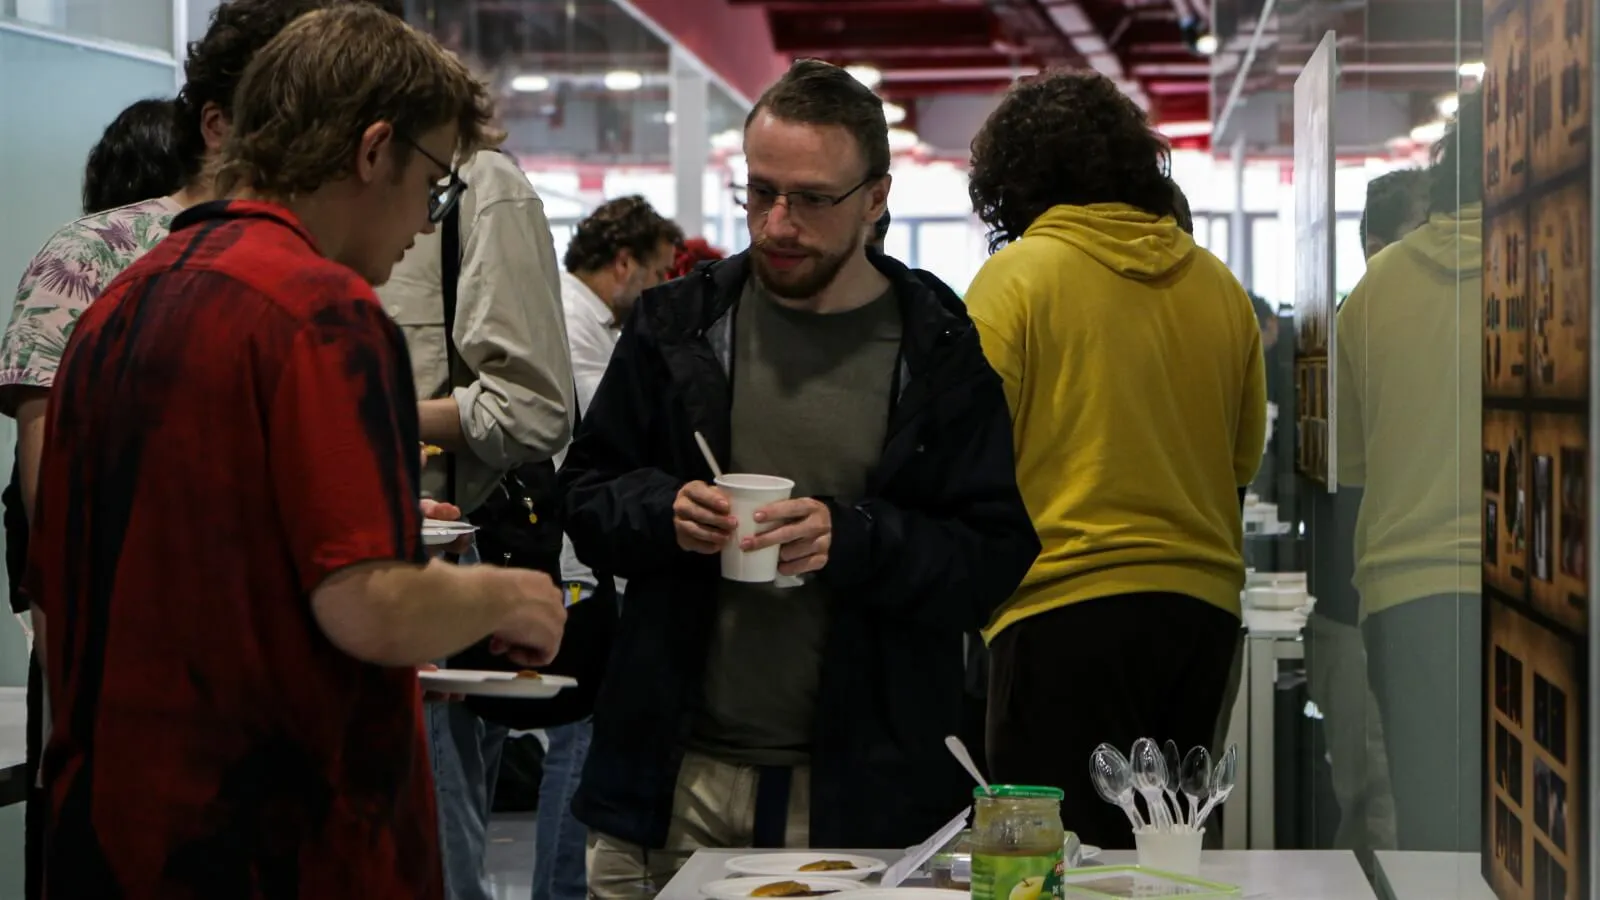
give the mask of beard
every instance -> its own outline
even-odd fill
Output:
[[[762,286],[773,295],[786,300],[808,300],[818,295],[832,283],[848,260],[851,250],[830,254],[808,249],[806,258],[790,269],[780,270],[772,267],[763,251],[767,246],[766,240],[755,244],[753,256],[755,272]]]

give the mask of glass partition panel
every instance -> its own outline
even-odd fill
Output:
[[[79,45],[11,27],[0,20],[0,84],[10,88],[0,92],[0,169],[12,176],[0,180],[0,208],[6,211],[6,227],[0,229],[0,284],[5,286],[2,318],[10,315],[10,295],[30,257],[56,228],[78,216],[84,161],[106,125],[129,103],[146,97],[171,95],[175,80],[173,64]],[[0,808],[0,900],[22,900],[22,804]],[[0,615],[0,687],[15,688],[25,683],[27,653],[23,633],[8,610]],[[0,418],[0,465],[9,474],[15,427],[11,418]],[[0,750],[0,765],[20,761],[20,747],[9,746],[14,729],[0,728],[9,740]]]

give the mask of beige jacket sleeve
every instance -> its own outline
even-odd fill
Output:
[[[476,379],[452,391],[461,412],[462,430],[473,455],[487,468],[503,471],[518,465],[552,458],[570,439],[575,398],[557,262],[548,222],[542,202],[519,170],[497,152],[480,153],[466,174],[478,201],[463,222],[463,245],[454,341],[465,367]]]

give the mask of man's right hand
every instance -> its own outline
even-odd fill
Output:
[[[674,528],[678,544],[684,550],[708,555],[719,553],[733,535],[738,521],[730,515],[731,507],[726,497],[714,487],[701,481],[691,481],[680,489],[673,504]]]
[[[563,634],[566,615],[563,593],[547,574],[533,570],[508,568],[496,570],[501,582],[496,589],[505,590],[513,601],[513,610],[502,625],[492,634],[491,651],[505,655],[517,664],[531,668],[547,665],[556,657]]]

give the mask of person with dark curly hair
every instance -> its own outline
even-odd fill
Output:
[[[621,328],[641,293],[669,279],[684,236],[679,226],[660,215],[644,197],[633,194],[604,203],[578,224],[563,256],[563,296],[592,294],[605,308],[612,328]],[[573,312],[569,301],[569,322]]]
[[[1369,261],[1380,251],[1412,231],[1427,219],[1430,185],[1426,171],[1419,169],[1407,169],[1382,174],[1368,183],[1365,203],[1359,224],[1359,232],[1365,258]]]
[[[134,102],[113,120],[89,154],[82,189],[83,213],[90,215],[125,206],[155,197],[165,197],[181,189],[186,184],[187,164],[175,151],[177,105],[173,99],[146,99]]]
[[[17,420],[18,437],[12,481],[4,493],[8,575],[14,612],[24,612],[24,594],[18,589],[38,475],[51,389],[75,322],[115,276],[166,237],[172,220],[180,211],[214,198],[207,164],[219,154],[227,134],[233,93],[250,58],[297,17],[306,12],[345,2],[374,3],[392,14],[401,13],[401,0],[230,0],[216,8],[205,36],[189,45],[185,68],[187,82],[173,108],[172,162],[180,175],[174,185],[112,208],[91,212],[54,232],[24,270],[0,347],[0,412]],[[34,900],[40,895],[38,852],[45,802],[27,803],[24,897]],[[36,766],[40,724],[45,720],[35,658],[30,661],[27,772]],[[31,616],[36,648],[44,642],[45,622],[36,609]]]
[[[1039,548],[1016,484],[1005,394],[959,299],[887,256],[867,252],[864,237],[889,203],[891,155],[882,101],[841,67],[802,59],[759,98],[743,130],[749,181],[735,192],[747,215],[750,249],[644,293],[624,328],[561,471],[564,524],[578,555],[598,570],[628,579],[615,647],[573,812],[589,829],[589,896],[602,900],[652,897],[697,848],[896,847],[921,841],[971,800],[971,781],[950,761],[943,739],[962,730],[970,637],[1015,587]],[[724,471],[784,477],[791,488],[738,518],[696,438]],[[774,569],[744,573],[748,555],[764,551]]]
[[[1066,791],[1067,824],[1087,842],[1124,849],[1134,842],[1122,811],[1099,800],[1081,767],[1099,742],[1126,748],[1142,735],[1175,740],[1183,748],[1213,744],[1240,635],[1243,494],[1262,458],[1267,413],[1261,334],[1251,300],[1228,269],[1181,228],[1167,145],[1135,104],[1099,73],[1062,71],[1021,82],[1005,97],[973,142],[970,194],[996,251],[973,281],[966,299],[991,364],[1003,379],[1013,419],[1017,477],[1044,548],[1015,595],[996,612],[986,631],[992,653],[987,756],[997,782],[1056,785]],[[1084,691],[1089,684],[1116,685],[1116,690]]]

